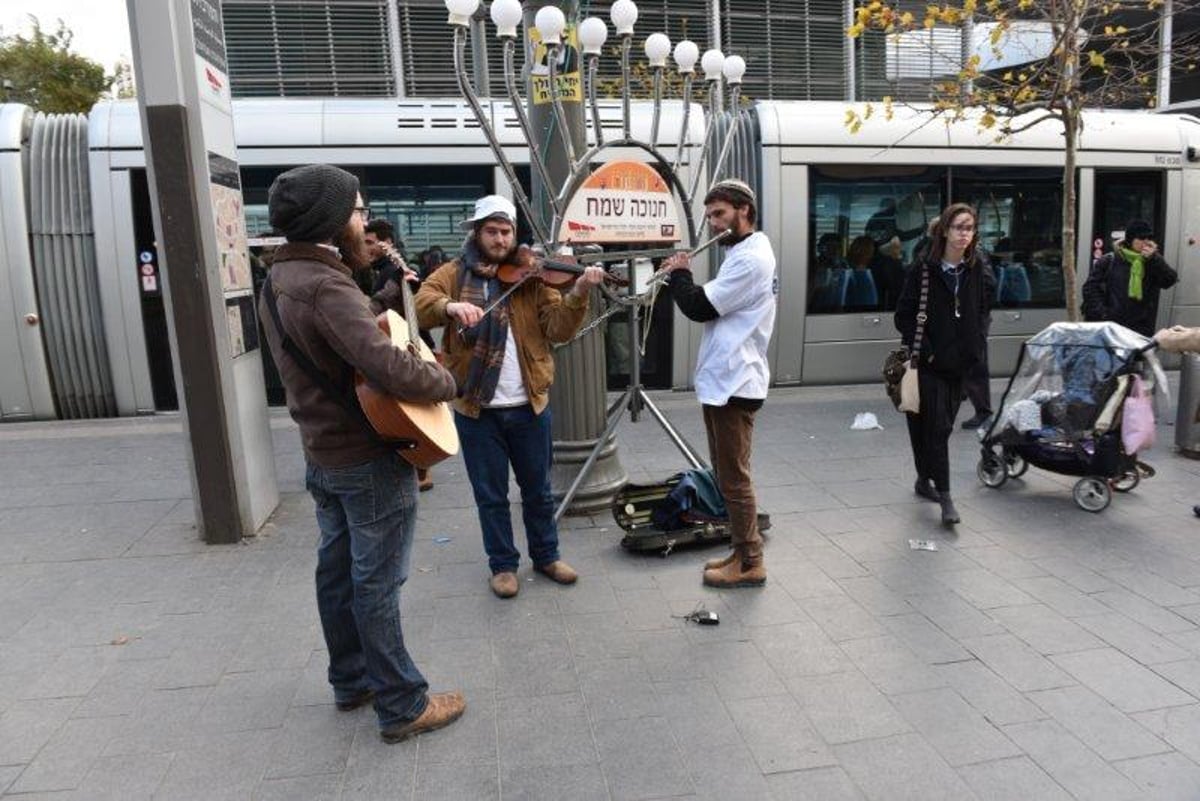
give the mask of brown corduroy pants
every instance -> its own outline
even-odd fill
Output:
[[[702,405],[711,462],[730,517],[733,547],[741,552],[743,563],[753,566],[762,562],[763,542],[758,526],[755,494],[751,480],[751,448],[755,411],[728,404],[723,406]]]

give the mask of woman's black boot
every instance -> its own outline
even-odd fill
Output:
[[[940,494],[941,516],[942,523],[945,525],[953,525],[960,522],[960,517],[954,505],[951,497],[948,491]]]
[[[936,502],[940,501],[940,495],[929,478],[918,478],[914,486],[914,492],[919,496],[928,500]]]

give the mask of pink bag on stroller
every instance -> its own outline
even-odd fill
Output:
[[[1122,443],[1127,454],[1133,455],[1153,447],[1156,436],[1155,422],[1151,394],[1146,391],[1142,379],[1135,374],[1132,378],[1130,392],[1123,404],[1121,428]]]

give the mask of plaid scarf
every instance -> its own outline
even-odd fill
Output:
[[[463,391],[463,398],[480,406],[490,403],[496,389],[506,348],[510,316],[509,299],[505,301],[476,325],[462,331],[463,341],[473,348]],[[468,241],[459,265],[459,300],[484,308],[503,293],[504,288],[496,276],[499,265],[483,263],[474,242]]]

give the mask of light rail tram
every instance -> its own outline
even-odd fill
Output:
[[[883,357],[898,338],[891,321],[903,270],[921,243],[927,221],[949,202],[965,200],[978,208],[981,244],[990,255],[999,279],[989,345],[993,374],[1009,373],[1021,341],[1066,314],[1061,265],[1062,135],[1053,124],[1037,126],[1002,141],[970,120],[948,125],[899,106],[890,120],[878,112],[854,135],[845,129],[845,102],[758,101],[742,114],[729,174],[744,178],[760,193],[760,222],[779,256],[780,311],[770,355],[773,382],[781,385],[876,382]],[[36,115],[23,105],[0,105],[0,420],[72,418],[153,413],[178,407],[137,104],[105,100],[86,116]],[[410,259],[436,247],[452,254],[462,242],[457,223],[481,194],[512,192],[467,104],[460,100],[235,99],[234,122],[247,222],[256,269],[265,276],[272,241],[266,211],[267,190],[277,174],[299,164],[326,161],[357,173],[373,215],[391,219]],[[1159,324],[1200,325],[1200,120],[1185,115],[1088,111],[1077,162],[1079,287],[1097,253],[1108,250],[1127,218],[1151,220],[1165,259],[1180,271],[1180,282],[1162,295]],[[664,295],[655,306],[641,377],[649,388],[688,388],[699,339],[698,327],[683,324]],[[528,192],[530,156],[509,102],[485,101],[498,135]],[[619,314],[605,328],[609,386],[621,387],[628,379],[627,337]],[[659,147],[671,157],[682,118],[681,104],[664,102]],[[632,125],[636,137],[648,137],[652,105],[635,101]],[[621,131],[620,103],[604,102],[601,111],[605,133]],[[698,144],[705,136],[702,109],[692,107],[687,141]],[[282,389],[266,359],[268,399],[282,403]],[[681,154],[686,185],[689,159],[700,147],[688,145]],[[605,158],[642,157],[616,149]],[[699,279],[719,261],[698,266]]]

